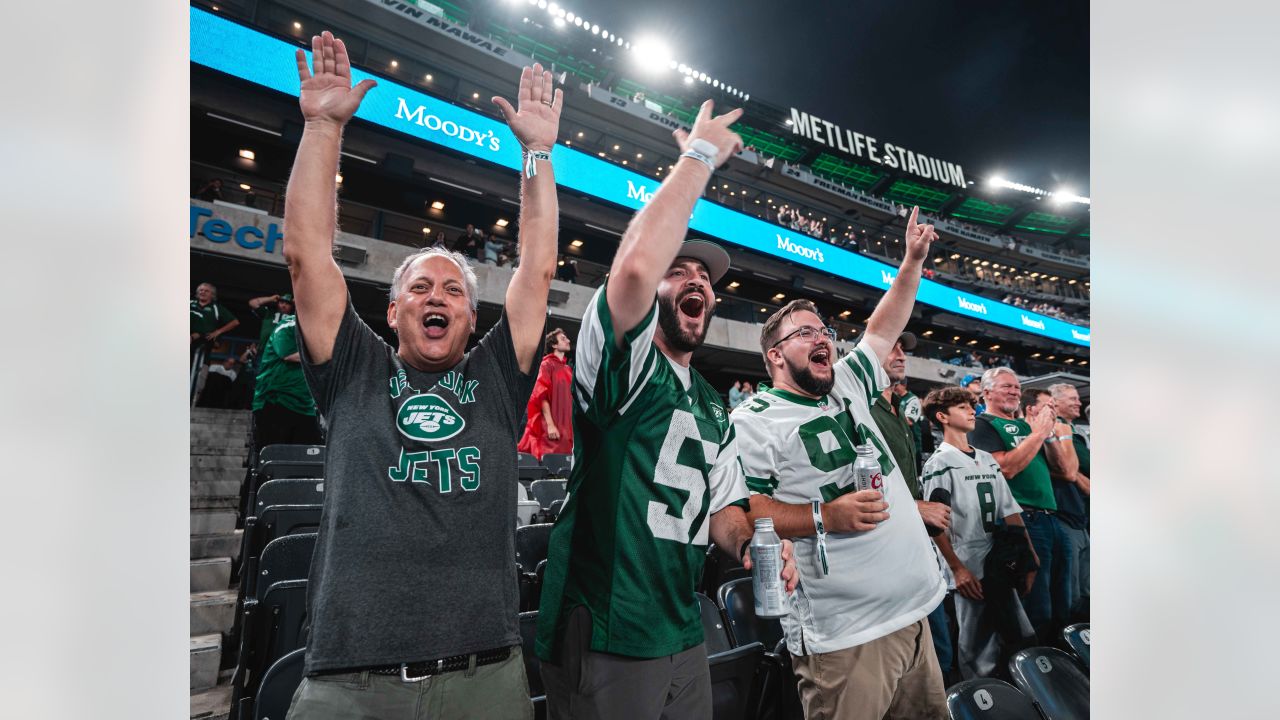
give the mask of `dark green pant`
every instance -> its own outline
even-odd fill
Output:
[[[418,682],[405,683],[399,677],[359,672],[305,677],[293,697],[286,720],[345,720],[357,718],[371,720],[453,720],[457,719],[530,720],[534,717],[521,649],[517,645],[509,658],[501,662],[433,676]]]

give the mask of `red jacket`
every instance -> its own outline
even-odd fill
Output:
[[[527,407],[527,421],[524,433],[518,444],[519,451],[531,454],[540,459],[547,453],[573,453],[573,425],[572,368],[553,352],[542,358],[536,383]],[[549,404],[552,420],[559,434],[559,440],[550,440],[547,435],[547,428],[541,405],[544,401]]]

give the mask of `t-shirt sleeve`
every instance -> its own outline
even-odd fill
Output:
[[[776,455],[765,423],[745,408],[731,413],[730,417],[737,435],[736,440],[737,452],[740,459],[747,487],[752,494],[761,494],[772,497],[778,485]]]
[[[996,430],[984,419],[978,418],[975,423],[975,429],[968,434],[968,440],[971,446],[990,453],[1007,451],[1007,449]]]
[[[348,302],[337,333],[331,358],[324,363],[314,363],[307,353],[305,341],[305,326],[301,321],[296,324],[297,341],[305,377],[321,413],[328,415],[342,389],[353,381],[362,368],[381,367],[375,364],[386,357],[391,348],[356,314],[348,295]]]
[[[927,499],[931,496],[934,489],[941,488],[954,495],[952,470],[942,453],[935,453],[925,464],[921,478],[922,496]]]
[[[867,342],[863,341],[836,363],[834,374],[835,383],[834,388],[837,395],[855,402],[863,402],[868,409],[888,384],[889,378],[881,366],[881,362]]]
[[[734,425],[730,423],[724,440],[720,445],[717,457],[709,476],[709,482],[711,494],[710,505],[710,513],[714,514],[729,505],[748,498],[749,493],[738,452],[738,445]]]
[[[640,323],[620,338],[615,335],[606,295],[607,280],[595,293],[585,312],[577,344],[575,376],[575,397],[579,408],[598,424],[604,424],[612,416],[625,414],[652,374],[659,354],[652,342],[657,326],[657,300]]]
[[[902,404],[901,409],[902,413],[905,418],[913,423],[920,422],[922,415],[920,399],[913,395],[905,400]]]
[[[481,339],[471,354],[469,362],[491,362],[499,378],[501,386],[507,395],[505,405],[507,412],[507,418],[517,440],[526,418],[526,407],[535,383],[536,375],[522,371],[517,359],[509,324],[509,317],[504,310],[497,323]]]

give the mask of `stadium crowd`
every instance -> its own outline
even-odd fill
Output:
[[[319,443],[327,443],[325,506],[311,572],[305,671],[288,718],[400,717],[413,679],[412,701],[436,703],[441,717],[532,717],[515,597],[506,579],[517,577],[510,516],[516,504],[517,454],[576,453],[567,498],[550,534],[535,643],[550,718],[710,718],[713,700],[695,588],[709,544],[750,571],[752,526],[769,519],[783,541],[777,577],[789,594],[780,621],[801,708],[811,718],[946,718],[946,686],[961,679],[1002,675],[1014,650],[1054,642],[1065,625],[1088,618],[1088,435],[1074,425],[1082,416],[1078,389],[1066,383],[1026,392],[1003,358],[971,351],[962,362],[983,371],[978,379],[915,396],[906,386],[906,356],[920,342],[906,327],[937,231],[913,209],[906,218],[900,269],[849,354],[836,355],[836,332],[809,300],[795,300],[772,312],[759,329],[766,382],[736,381],[726,395],[712,388],[691,363],[716,311],[715,288],[729,268],[729,253],[711,242],[685,239],[690,212],[715,170],[743,145],[730,126],[743,111],[715,115],[708,100],[689,132],[676,131],[681,158],[629,226],[574,338],[544,327],[551,278],[574,279],[573,261],[557,256],[558,204],[550,148],[555,145],[563,97],[541,65],[523,69],[515,104],[493,98],[524,152],[518,241],[473,227],[408,254],[390,279],[388,322],[398,341],[389,346],[358,317],[331,251],[341,130],[376,82],[352,84],[344,45],[327,32],[313,39],[313,62],[297,53],[304,129],[286,196],[284,250],[294,287],[249,301],[261,324],[257,342],[234,348],[221,337],[239,323],[205,282],[191,302],[193,369],[205,368],[200,403],[227,406],[251,396],[257,448],[272,443]],[[470,351],[478,300],[473,262],[515,267],[501,317]],[[785,205],[777,220],[818,238],[829,232]],[[859,457],[877,467],[869,488],[853,482]]]

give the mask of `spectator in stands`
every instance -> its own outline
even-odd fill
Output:
[[[464,231],[455,242],[454,249],[466,257],[479,260],[482,256],[482,238],[479,233],[472,224],[468,223]]]
[[[907,223],[907,253],[895,280],[878,304],[856,349],[838,360],[829,334],[810,301],[794,300],[768,319],[761,332],[761,346],[773,388],[757,397],[760,411],[733,413],[743,467],[751,488],[752,517],[772,517],[779,536],[797,538],[797,559],[806,585],[782,622],[806,717],[871,718],[947,718],[944,688],[927,618],[945,598],[946,582],[903,474],[908,463],[897,462],[871,408],[890,381],[881,362],[896,369],[903,360],[902,334],[914,304],[924,258],[936,234],[931,225],[917,223],[914,209]],[[857,491],[852,471],[855,444],[870,448],[882,469],[884,495],[874,489]],[[896,431],[902,444],[910,442],[900,423]]]
[[[562,281],[576,284],[576,280],[578,275],[578,269],[576,260],[572,258],[562,257],[556,275],[557,279]]]
[[[211,202],[223,199],[222,190],[223,181],[219,178],[214,178],[201,187],[197,194],[198,198],[207,202]]]
[[[882,365],[890,383],[871,406],[871,414],[897,465],[925,524],[932,534],[948,527],[950,510],[946,504],[924,500],[919,482],[919,458],[907,406],[899,399],[905,396],[906,351],[916,349],[917,339],[913,333],[903,331]],[[939,666],[944,677],[951,671],[953,656],[947,616],[943,602],[939,603],[928,616],[933,643]],[[918,421],[920,415],[919,400],[912,395],[916,400],[912,414]]]
[[[730,408],[735,408],[740,405],[742,401],[746,399],[747,395],[743,390],[744,381],[740,380],[735,380],[728,392],[728,402]]]
[[[689,132],[675,131],[682,155],[654,195],[635,216],[621,240],[607,280],[587,306],[577,344],[575,431],[582,440],[569,482],[569,497],[552,531],[541,599],[537,641],[550,718],[674,717],[707,719],[712,713],[711,684],[697,601],[692,591],[701,575],[708,540],[750,566],[746,553],[753,530],[743,510],[748,492],[737,456],[735,437],[720,395],[689,365],[694,351],[702,344],[716,306],[712,286],[728,270],[729,256],[721,247],[705,241],[683,241],[694,204],[703,194],[715,168],[742,147],[740,138],[727,127],[742,114],[741,108],[714,119],[707,100]],[[782,544],[783,578],[791,590],[797,578],[789,541]],[[654,494],[661,483],[677,490]]]
[[[252,312],[260,318],[261,326],[257,344],[261,352],[265,350],[267,342],[275,328],[287,319],[295,315],[295,308],[292,293],[285,293],[253,298],[249,300],[248,304]]]
[[[207,369],[207,374],[197,402],[197,406],[213,408],[232,408],[232,388],[238,374],[238,361],[234,356],[230,356],[218,362],[209,362]]]
[[[1014,499],[999,466],[989,453],[970,446],[966,434],[973,430],[976,419],[973,395],[961,388],[948,387],[931,391],[924,402],[924,413],[943,430],[944,442],[926,464],[923,477],[924,492],[930,496],[941,491],[948,496],[952,513],[950,525],[946,531],[935,536],[934,541],[950,568],[956,593],[955,606],[958,629],[958,669],[963,679],[989,676],[996,670],[1002,651],[997,623],[983,620],[985,606],[982,580],[987,556],[993,545],[992,532],[998,517],[1008,526],[1023,526],[1022,509]],[[1006,597],[994,598],[1021,628],[1021,637],[1031,636],[1032,628],[1012,589],[1008,589]],[[1023,590],[1030,586],[1033,577],[1029,574]],[[1034,549],[1027,537],[1027,542],[1034,559]]]
[[[981,390],[980,376],[971,374],[963,376],[960,385],[973,394],[975,401],[975,410],[979,416],[984,413],[986,409],[986,405],[983,401],[983,394]]]
[[[1057,508],[1047,456],[1042,452],[1046,441],[1054,432],[1055,418],[1052,408],[1043,408],[1024,419],[1015,417],[1021,408],[1021,385],[1015,373],[1006,366],[986,371],[982,376],[981,385],[987,408],[969,435],[970,445],[990,453],[1007,479],[1014,498],[1023,510],[1022,516],[1040,563],[1034,586],[1022,602],[1041,642],[1050,642],[1054,611],[1051,589],[1056,549],[1063,545],[1055,513]]]
[[[291,717],[414,717],[418,704],[437,717],[532,717],[518,625],[513,510],[516,504],[516,442],[546,316],[546,300],[555,264],[558,211],[550,152],[557,138],[562,95],[539,64],[521,73],[518,112],[503,98],[494,98],[532,169],[521,177],[520,235],[525,261],[511,279],[502,316],[469,353],[466,349],[477,320],[477,278],[464,256],[432,247],[408,255],[393,274],[386,320],[399,339],[392,349],[357,315],[344,278],[330,251],[336,227],[335,178],[343,129],[375,81],[367,78],[352,88],[347,49],[327,31],[312,39],[314,76],[301,49],[296,52],[304,127],[286,196],[284,247],[298,306],[297,327],[304,370],[327,425],[325,506],[308,587],[308,636],[304,679],[293,697]]]
[[[498,264],[499,256],[504,251],[504,244],[490,232],[485,235],[483,243],[483,249],[484,257],[483,262],[491,264]]]
[[[215,286],[206,282],[197,286],[194,300],[190,300],[190,317],[191,349],[193,354],[200,348],[209,348],[218,338],[239,325],[239,320],[217,301],[217,291]]]
[[[1078,462],[1078,469],[1073,482],[1059,477],[1054,478],[1055,497],[1058,507],[1058,517],[1063,526],[1067,550],[1073,557],[1075,570],[1069,596],[1069,613],[1073,619],[1087,613],[1089,590],[1089,566],[1090,544],[1089,530],[1090,460],[1090,440],[1073,425],[1081,417],[1081,403],[1077,387],[1068,383],[1057,383],[1047,388],[1053,397],[1057,411],[1060,430],[1065,426]],[[1066,443],[1060,436],[1059,442]]]
[[[251,188],[245,192],[243,198],[243,204],[247,207],[257,209],[257,193]]]
[[[571,341],[562,328],[556,328],[547,335],[544,342],[544,356],[541,362],[537,379],[526,409],[527,420],[524,433],[518,444],[519,451],[533,455],[540,461],[546,453],[568,454],[573,452],[572,397],[573,372],[567,361],[567,354],[572,348]]]
[[[314,445],[322,442],[315,401],[304,377],[295,329],[296,315],[288,315],[276,327],[262,347],[260,364],[256,379],[252,404],[254,453],[271,444],[291,444]]]

